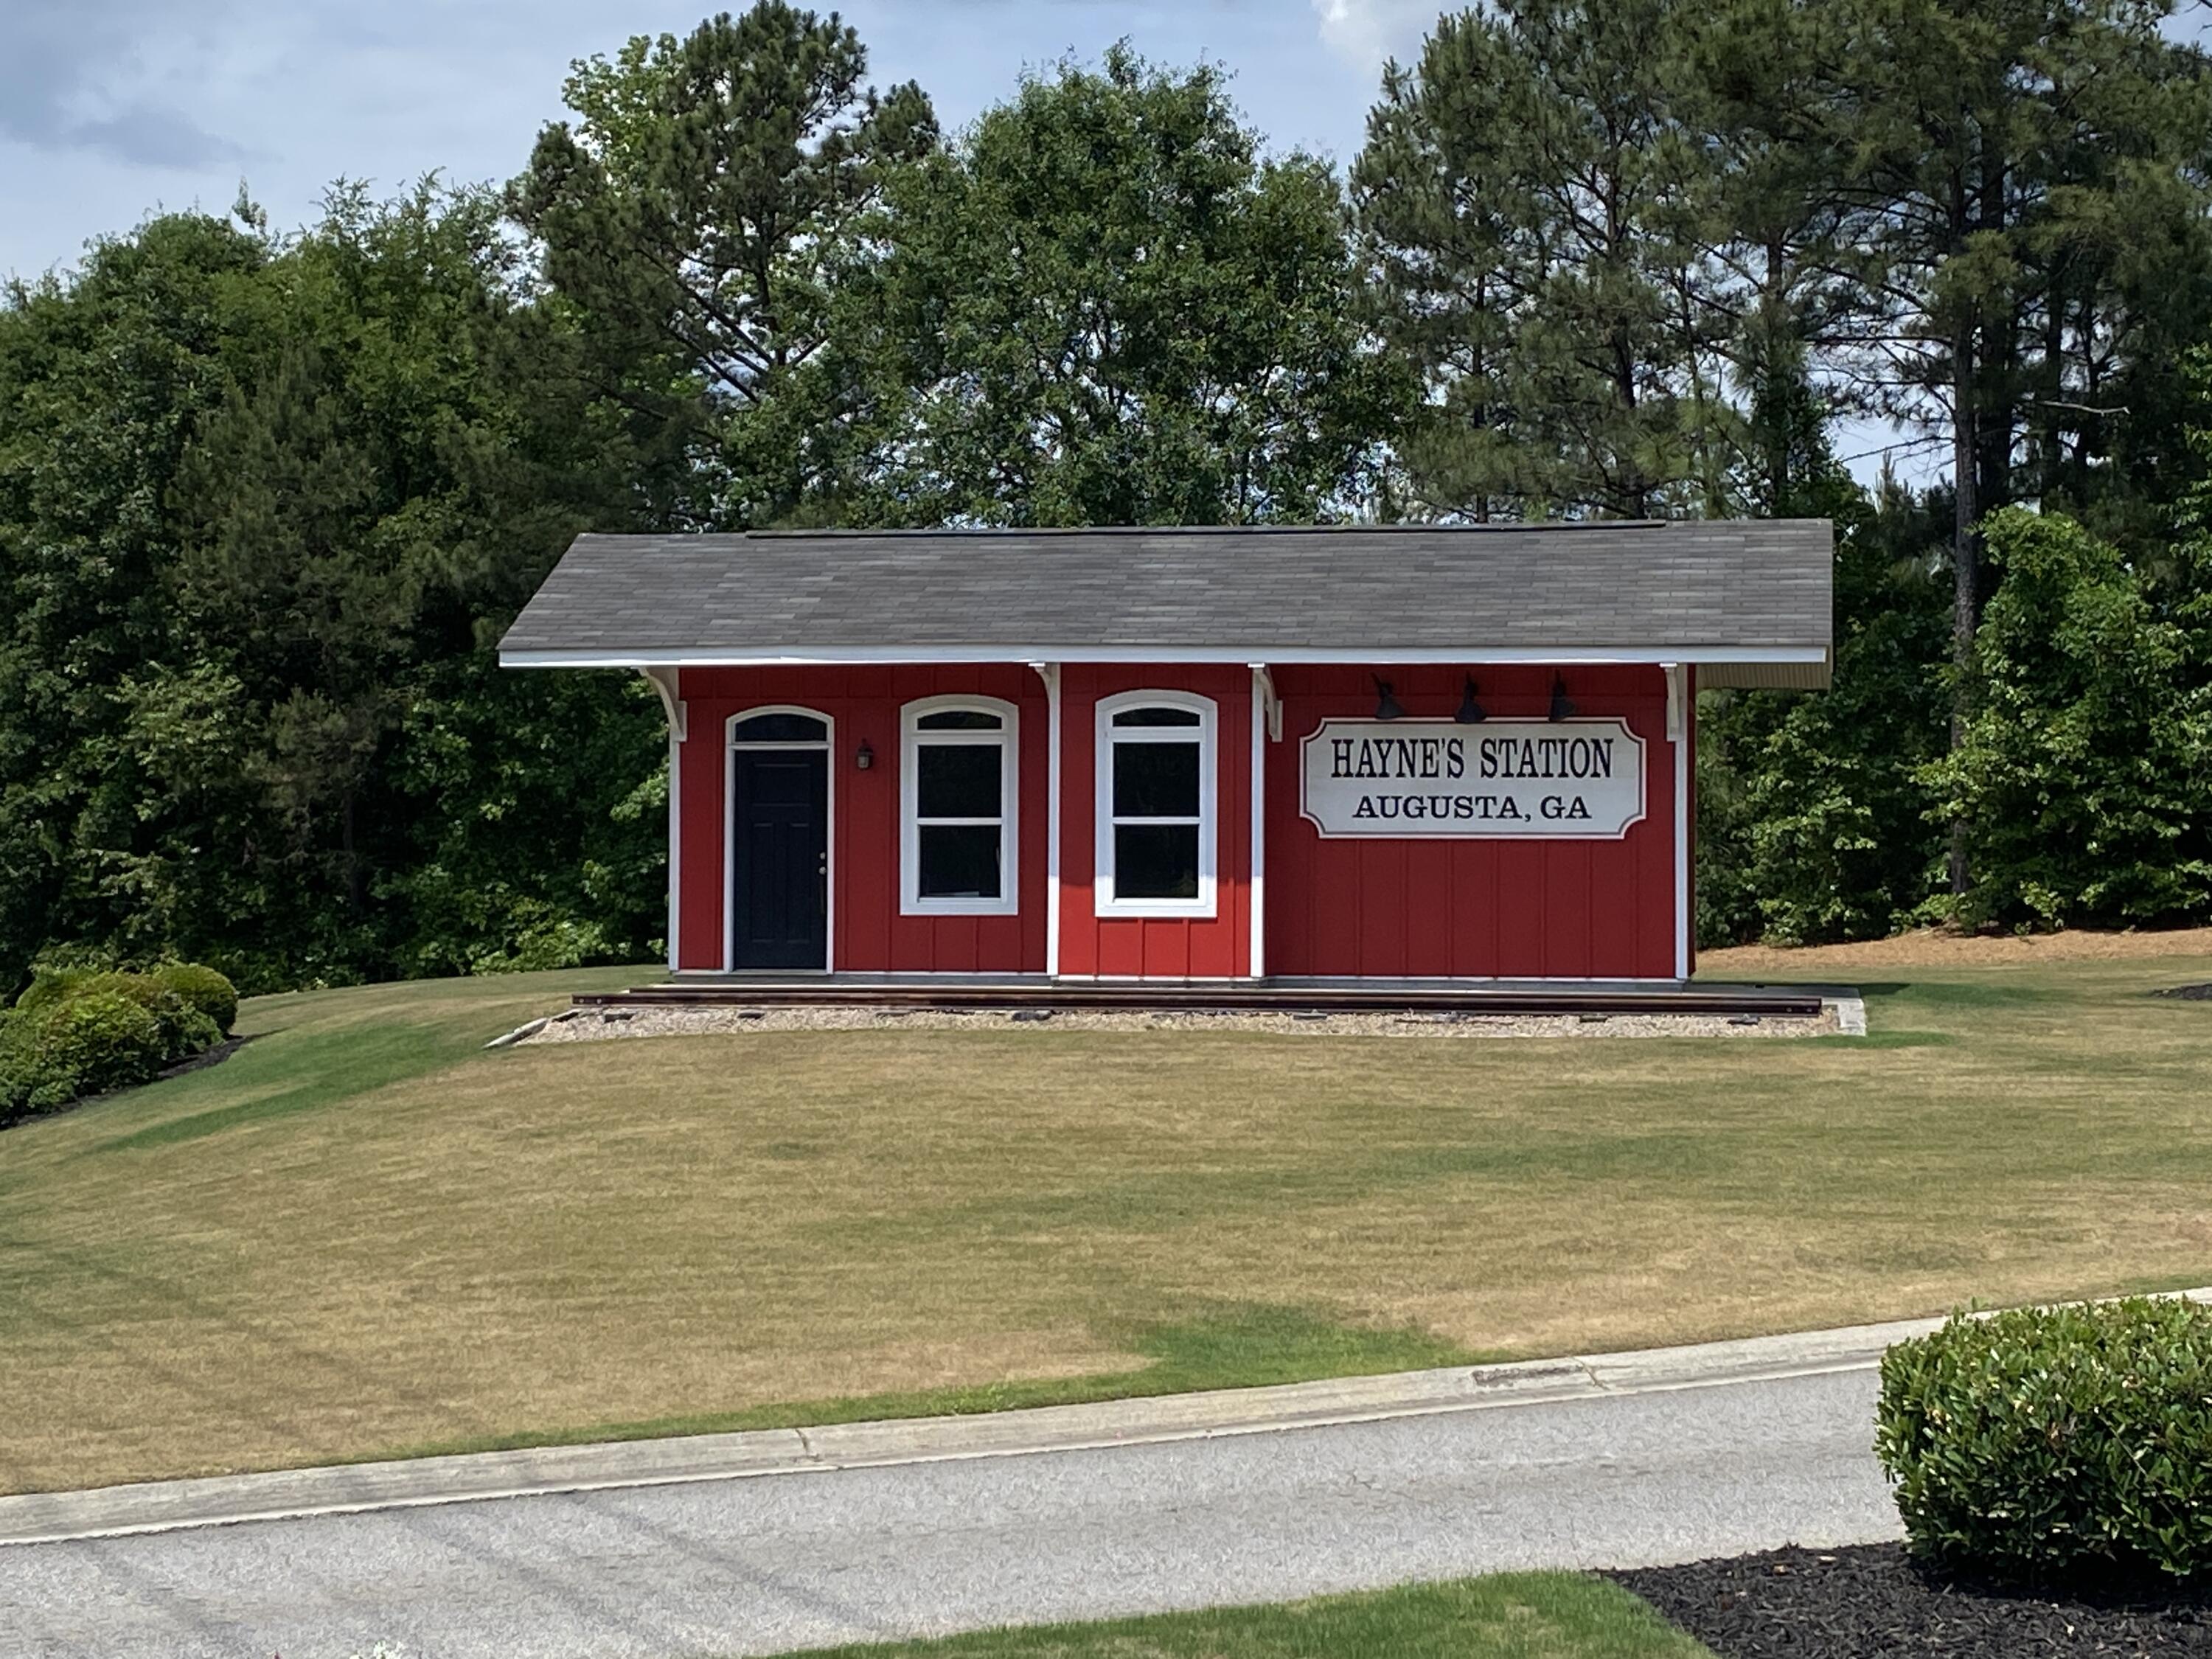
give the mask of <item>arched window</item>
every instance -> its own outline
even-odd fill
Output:
[[[1101,915],[1212,916],[1216,913],[1216,709],[1212,700],[1187,693],[1141,690],[1104,699],[1097,706],[1096,915]]]
[[[828,741],[827,723],[823,718],[801,712],[778,709],[735,718],[731,724],[731,740],[733,744],[820,744]]]
[[[1018,912],[1018,709],[1010,702],[980,697],[937,697],[908,703],[902,713],[901,903],[903,915],[1010,915]]]

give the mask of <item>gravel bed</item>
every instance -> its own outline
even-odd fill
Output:
[[[2001,1590],[1924,1577],[1909,1563],[1900,1545],[1888,1544],[1817,1552],[1797,1548],[1672,1567],[1604,1574],[1650,1603],[1663,1616],[1727,1659],[1887,1659],[1912,1655],[1925,1659],[2023,1659],[2028,1656],[2107,1656],[2116,1659],[2212,1655],[2212,1590],[2176,1591],[2148,1599],[2089,1600]]]
[[[1299,1035],[1469,1038],[1717,1036],[1735,1038],[1787,1038],[1837,1034],[1835,1010],[1829,1005],[1818,1018],[1753,1017],[1751,1024],[1721,1016],[1682,1015],[1533,1016],[1442,1013],[1332,1012],[1316,1015],[1258,1012],[1223,1013],[1056,1010],[957,1011],[836,1006],[832,1007],[573,1009],[520,1041],[520,1045],[629,1037],[770,1031],[891,1029],[1123,1031],[1166,1030],[1279,1033]]]

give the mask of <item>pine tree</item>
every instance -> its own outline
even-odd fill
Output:
[[[1686,39],[1677,0],[1502,0],[1497,7],[1441,17],[1414,67],[1389,70],[1351,184],[1385,337],[1431,380],[1432,402],[1405,441],[1415,495],[1430,510],[1481,518],[1564,513],[1643,517],[1698,510],[1711,504],[1729,421],[1698,264],[1701,157],[1682,142],[1674,102]]]

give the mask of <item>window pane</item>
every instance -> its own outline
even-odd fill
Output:
[[[1116,817],[1197,817],[1200,813],[1200,745],[1195,743],[1118,743],[1114,745],[1113,814]]]
[[[994,826],[922,826],[918,829],[920,860],[918,892],[922,898],[997,898],[1001,896],[1000,830]]]
[[[1115,830],[1115,865],[1114,890],[1115,899],[1195,899],[1199,895],[1198,869],[1199,828],[1194,825],[1121,825]]]
[[[1002,808],[1000,771],[1003,749],[998,744],[923,744],[917,750],[917,816],[923,819],[944,817],[1000,817]]]
[[[1198,726],[1201,724],[1200,714],[1191,710],[1170,708],[1152,707],[1124,710],[1114,714],[1113,724],[1117,726]]]
[[[827,738],[826,723],[820,719],[790,714],[771,714],[759,715],[738,722],[732,731],[733,742],[787,742],[823,741]]]
[[[926,731],[949,730],[999,731],[1002,725],[1001,718],[996,714],[977,710],[945,710],[922,715],[917,720],[917,729]]]

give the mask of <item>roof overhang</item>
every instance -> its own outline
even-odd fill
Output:
[[[1715,675],[1743,672],[1761,684],[1780,683],[1760,674],[1796,678],[1813,670],[1825,684],[1830,653],[1821,646],[1772,646],[1493,647],[1473,645],[1449,649],[1331,648],[1255,644],[1203,647],[1094,643],[1083,645],[900,647],[883,645],[812,648],[802,653],[720,652],[709,648],[584,651],[526,648],[501,651],[500,663],[507,667],[630,669],[895,665],[923,664],[1144,663],[1269,665],[1687,665],[1705,668],[1707,684],[1723,684]]]

